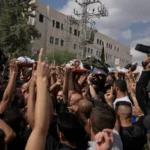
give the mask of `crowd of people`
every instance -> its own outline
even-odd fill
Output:
[[[44,49],[41,49],[37,63],[33,63],[33,68],[27,71],[23,68],[18,67],[18,63],[16,59],[9,60],[9,67],[3,66],[3,71],[0,76],[0,150],[145,150],[150,150],[150,134],[149,130],[150,126],[150,93],[149,89],[150,75],[150,56],[143,61],[145,65],[138,82],[132,72],[130,66],[127,73],[123,75],[119,75],[118,73],[109,73],[105,76],[100,74],[86,74],[75,72],[75,66],[58,66],[54,63],[48,64],[42,60],[43,53]]]

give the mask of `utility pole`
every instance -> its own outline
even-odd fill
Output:
[[[75,8],[74,10],[74,14],[80,18],[80,20],[76,20],[79,24],[82,24],[82,28],[84,31],[84,35],[82,36],[80,42],[81,40],[80,45],[82,50],[79,52],[77,52],[77,57],[78,59],[79,55],[82,57],[84,57],[85,56],[84,51],[86,45],[88,44],[92,44],[94,42],[94,38],[96,30],[92,27],[92,26],[96,24],[96,22],[95,21],[91,21],[90,19],[95,18],[99,18],[108,16],[108,11],[106,7],[102,4],[100,0],[79,0],[82,2],[80,2],[77,0],[75,0],[76,3],[81,6],[82,10],[82,11],[80,14]],[[90,12],[88,9],[89,6],[93,4],[97,4],[95,8]],[[89,29],[88,24],[92,25],[91,26],[91,29]],[[75,20],[76,19],[72,18],[72,16],[70,20]]]

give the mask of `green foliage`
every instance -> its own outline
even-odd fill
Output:
[[[44,58],[47,62],[48,60],[48,63],[52,63],[53,59],[54,60],[56,61],[56,65],[61,65],[65,63],[67,63],[71,60],[76,58],[76,53],[71,51],[65,50],[55,50],[54,55],[53,53],[45,54]]]
[[[109,72],[107,66],[108,68],[107,64],[103,63],[100,59],[96,59],[95,57],[88,57],[86,58],[85,58],[82,60],[83,64],[86,64],[94,67],[99,69],[103,69],[105,72]]]
[[[15,56],[24,55],[31,52],[28,49],[28,47],[32,39],[38,38],[39,36],[39,34],[37,30],[34,25],[28,24],[29,17],[33,17],[34,18],[33,12],[36,8],[36,6],[34,3],[30,3],[30,0],[3,0],[3,7],[1,8],[0,23],[0,46],[4,51],[6,54],[10,54],[11,56]]]

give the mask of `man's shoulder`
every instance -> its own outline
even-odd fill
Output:
[[[112,149],[113,150],[123,150],[123,145],[119,134],[118,131],[114,130],[113,129],[114,139],[114,143]]]

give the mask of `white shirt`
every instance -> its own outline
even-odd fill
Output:
[[[112,148],[110,149],[113,150],[123,150],[123,146],[119,133],[115,130],[113,130],[114,138],[114,143]],[[88,144],[89,142],[89,146],[88,150],[95,150],[96,144],[96,142],[94,141],[89,141]]]
[[[129,96],[126,96],[122,98],[117,98],[114,102],[113,104],[115,109],[116,105],[116,103],[119,102],[127,102],[131,103],[132,106],[131,100],[127,97]]]

